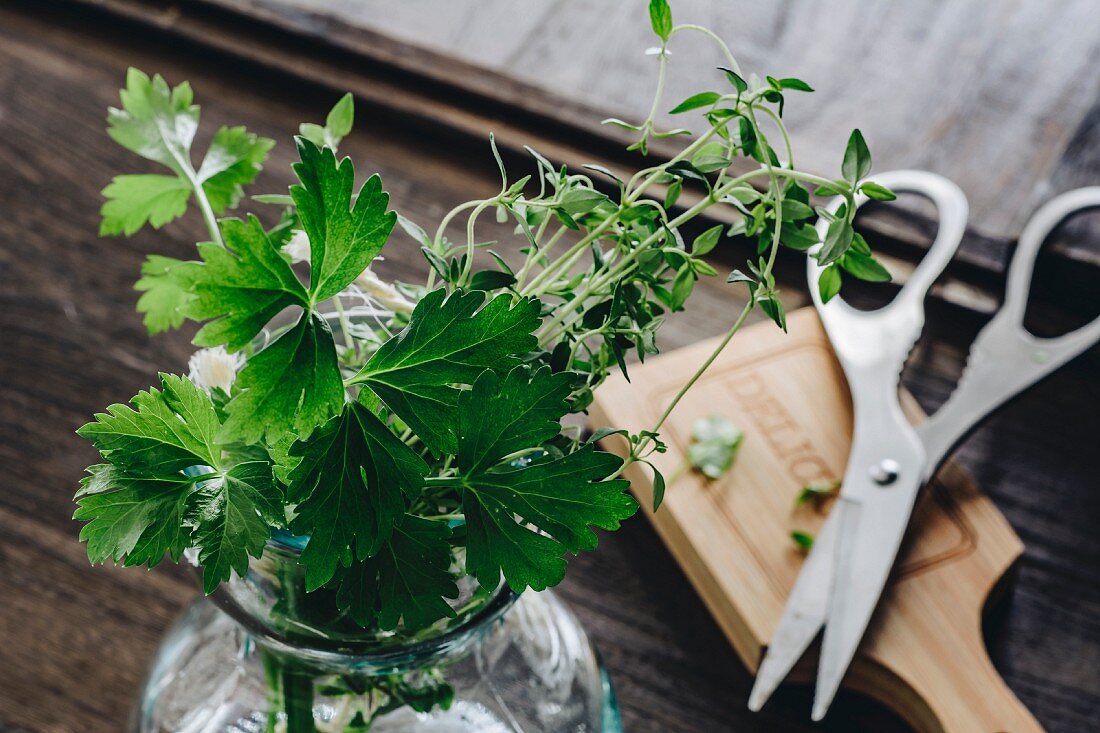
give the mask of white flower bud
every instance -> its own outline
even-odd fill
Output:
[[[223,345],[212,348],[197,350],[189,360],[189,379],[199,387],[209,392],[216,388],[220,388],[228,394],[243,360],[239,354],[230,354]]]
[[[283,250],[291,259],[293,263],[309,262],[311,253],[309,240],[306,234],[303,230],[295,230]]]
[[[402,295],[393,285],[378,278],[369,267],[355,279],[355,285],[361,289],[363,293],[394,313],[411,313],[415,305]]]

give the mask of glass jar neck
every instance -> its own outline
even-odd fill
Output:
[[[488,634],[519,597],[504,583],[491,594],[479,592],[472,581],[456,603],[456,618],[410,633],[401,628],[391,631],[361,627],[337,606],[335,589],[321,588],[306,594],[304,568],[298,561],[305,540],[281,535],[269,542],[261,558],[250,560],[249,572],[242,578],[235,576],[213,594],[212,599],[221,609],[240,624],[254,641],[269,651],[321,671],[393,674],[446,664],[466,655]]]

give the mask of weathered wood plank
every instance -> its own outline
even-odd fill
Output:
[[[1100,88],[1100,33],[1093,0],[1052,3],[1036,0],[1007,4],[968,0],[887,3],[748,0],[736,3],[678,0],[672,3],[675,21],[704,24],[726,39],[746,73],[804,77],[818,91],[791,101],[786,117],[802,166],[818,172],[837,172],[849,129],[860,126],[871,143],[878,170],[906,167],[929,169],[952,178],[969,193],[976,230],[991,237],[1015,238],[1033,207],[1067,187],[1100,181],[1100,162],[1073,152],[1097,147],[1099,133],[1089,114]],[[221,0],[231,5],[256,7],[289,14],[298,9],[337,18],[492,70],[540,89],[628,119],[645,117],[651,97],[655,62],[641,52],[654,41],[641,3],[523,2],[504,0],[414,0],[395,5],[384,0]],[[723,59],[703,38],[675,45],[666,109],[698,90],[721,82],[716,73],[707,73]]]

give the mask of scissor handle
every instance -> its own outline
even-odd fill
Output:
[[[1100,207],[1100,187],[1087,187],[1068,192],[1049,201],[1036,212],[1024,228],[1009,266],[1005,300],[1001,309],[977,336],[971,348],[967,366],[949,400],[918,428],[918,434],[925,445],[929,476],[958,441],[979,421],[1006,401],[1049,374],[1100,340],[1100,317],[1070,333],[1051,338],[1038,337],[1026,330],[1023,324],[1035,262],[1038,252],[1054,228],[1072,214],[1085,209]]]
[[[1005,298],[1002,309],[1026,334],[1023,324],[1035,262],[1039,251],[1053,230],[1068,217],[1080,211],[1100,206],[1100,185],[1073,190],[1060,195],[1049,201],[1036,211],[1023,230],[1009,265]],[[1059,341],[1077,341],[1072,337],[1082,332],[1094,334],[1093,339],[1100,333],[1100,317],[1091,323],[1064,336],[1045,339],[1033,337],[1051,347]]]
[[[929,288],[950,260],[963,237],[968,216],[968,202],[962,190],[950,180],[931,172],[912,170],[899,170],[876,175],[871,180],[898,192],[917,193],[930,199],[937,209],[939,228],[932,245],[892,303],[873,311],[862,311],[851,308],[838,294],[827,303],[822,302],[819,290],[819,282],[823,269],[813,257],[808,258],[808,277],[812,297],[832,342],[843,363],[847,357],[859,358],[857,352],[877,336],[869,327],[878,322],[885,326],[886,316],[892,313],[889,334],[895,357],[903,362],[919,335],[924,322],[923,301]],[[824,240],[830,222],[822,218],[817,225],[818,236]],[[864,194],[857,194],[854,203],[857,208],[869,200]],[[835,213],[843,201],[835,199],[826,210]]]

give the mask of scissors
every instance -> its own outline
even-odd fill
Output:
[[[952,257],[964,234],[969,209],[965,195],[954,183],[938,175],[920,171],[897,171],[878,175],[873,180],[895,191],[921,194],[932,200],[938,211],[940,227],[931,248],[893,301],[877,311],[858,311],[836,296],[824,304],[817,289],[822,269],[811,256],[807,274],[815,305],[850,386],[855,420],[853,442],[838,501],[827,518],[801,570],[760,668],[749,701],[749,709],[758,711],[825,626],[811,719],[823,719],[858,648],[890,573],[921,487],[929,480],[953,447],[986,415],[1100,340],[1100,318],[1073,332],[1054,338],[1037,338],[1022,326],[1036,255],[1047,236],[1064,219],[1078,210],[1100,206],[1100,187],[1081,188],[1056,197],[1039,209],[1025,226],[1009,267],[1004,305],[973,342],[965,371],[952,395],[934,415],[916,427],[902,413],[898,395],[901,370],[924,325],[923,301],[928,289]],[[823,240],[828,223],[823,216],[816,229]],[[860,194],[854,204],[860,206],[868,199]],[[835,214],[840,201],[829,208]]]

